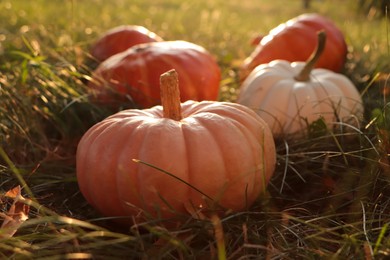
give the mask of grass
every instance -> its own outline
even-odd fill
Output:
[[[354,0],[340,2],[335,0],[312,1],[311,10],[302,10],[301,1],[284,1],[280,0],[204,1],[155,0],[77,1],[14,0],[0,2],[0,21],[3,26],[0,30],[0,186],[1,194],[18,185],[22,185],[26,204],[30,205],[30,217],[17,231],[13,237],[0,239],[0,259],[143,259],[151,258],[180,259],[204,258],[209,259],[363,259],[384,258],[390,254],[389,224],[390,220],[389,201],[389,139],[390,127],[388,95],[390,66],[389,19],[379,17],[375,11],[362,12]],[[105,30],[120,24],[142,24],[166,39],[184,39],[204,46],[217,57],[223,71],[220,100],[234,101],[238,85],[236,72],[237,65],[251,52],[250,39],[258,33],[265,34],[279,23],[306,11],[317,11],[332,18],[345,34],[351,51],[344,72],[351,78],[363,95],[366,112],[365,124],[346,135],[320,128],[307,140],[277,141],[278,162],[275,174],[268,191],[249,211],[224,215],[207,220],[189,218],[179,229],[169,231],[152,222],[126,229],[112,225],[87,204],[78,190],[75,169],[74,153],[80,136],[92,125],[107,116],[109,112],[88,102],[85,83],[94,65],[88,55],[88,46]],[[1,211],[6,212],[13,201],[1,195],[0,202]]]

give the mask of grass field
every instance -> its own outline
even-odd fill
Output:
[[[390,19],[380,16],[377,10],[360,8],[357,0],[313,0],[310,9],[303,9],[301,0],[267,0],[204,0],[192,1],[170,0],[80,0],[54,1],[42,0],[2,0],[0,4],[0,202],[2,218],[9,210],[14,199],[5,196],[7,191],[19,185],[23,187],[19,206],[29,205],[28,219],[10,235],[6,229],[0,229],[0,259],[264,259],[383,259],[390,254],[389,224],[390,220],[390,168],[389,164],[390,142],[390,106],[389,99],[390,51]],[[343,73],[353,81],[362,94],[365,107],[365,120],[360,129],[347,138],[331,132],[305,140],[277,143],[277,167],[268,191],[249,211],[229,214],[214,221],[190,219],[178,229],[169,231],[156,224],[125,229],[113,225],[88,205],[79,191],[75,171],[75,152],[79,138],[90,126],[106,117],[111,112],[88,102],[86,83],[95,65],[88,53],[89,47],[100,34],[112,27],[123,24],[143,25],[168,40],[186,40],[203,46],[215,55],[223,72],[220,100],[234,101],[238,82],[236,75],[237,67],[252,50],[250,41],[255,35],[264,34],[280,23],[305,12],[318,12],[332,19],[342,30],[349,46],[348,60]]]

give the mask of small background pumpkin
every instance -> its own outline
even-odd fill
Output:
[[[363,116],[363,106],[361,97],[358,91],[351,81],[344,75],[320,68],[313,69],[316,63],[325,47],[326,32],[322,31],[318,35],[319,42],[317,48],[307,62],[295,62],[291,63],[284,60],[276,60],[269,63],[257,66],[249,75],[241,85],[237,102],[253,109],[268,123],[272,130],[275,137],[297,134],[301,136],[307,132],[308,125],[322,118],[328,127],[333,127],[333,123],[340,121],[357,125]]]
[[[250,72],[258,65],[265,64],[278,59],[284,60],[292,62],[299,61],[305,61],[315,48],[317,36],[317,31],[324,30],[328,36],[324,52],[316,64],[317,68],[325,68],[337,72],[341,71],[345,63],[347,51],[347,46],[343,35],[339,28],[330,20],[321,15],[314,13],[303,14],[284,23],[271,30],[268,35],[254,40],[259,42],[255,50],[244,61],[240,68],[240,79],[245,79]]]
[[[127,49],[133,46],[138,44],[150,42],[163,41],[163,39],[155,33],[144,27],[139,25],[122,25],[113,28],[109,30],[102,35],[95,41],[91,47],[90,51],[91,55],[99,61],[103,61],[110,57]]]
[[[188,100],[216,100],[219,93],[219,86],[221,78],[221,71],[215,59],[207,50],[200,46],[186,41],[163,41],[136,45],[123,52],[113,56],[100,64],[93,73],[93,77],[88,85],[91,92],[93,101],[112,106],[117,106],[121,101],[130,104],[132,101],[136,107],[145,108],[160,104],[160,97],[159,78],[161,74],[174,68],[179,74],[181,97],[183,101]]]
[[[265,189],[275,167],[275,148],[272,134],[266,123],[249,108],[234,103],[207,101],[187,101],[181,104],[178,98],[178,87],[172,88],[173,82],[177,82],[177,75],[170,73],[169,78],[162,76],[163,105],[142,110],[134,109],[125,110],[111,116],[92,127],[83,137],[78,145],[77,156],[77,176],[81,192],[91,204],[106,216],[147,216],[169,218],[184,214],[213,209],[205,194],[225,209],[243,210],[250,206]],[[147,165],[134,162],[133,159],[138,159],[173,174],[175,178]]]

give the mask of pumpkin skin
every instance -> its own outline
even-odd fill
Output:
[[[136,107],[142,108],[146,108],[161,104],[160,97],[159,80],[159,76],[166,71],[174,69],[179,73],[181,101],[192,100],[198,101],[207,100],[214,101],[218,98],[221,75],[221,71],[214,57],[201,46],[185,41],[163,41],[136,45],[119,54],[114,55],[99,65],[93,74],[93,78],[88,84],[90,90],[92,95],[92,101],[106,105],[115,106],[119,101],[128,102],[126,95],[130,96]]]
[[[91,55],[99,61],[103,61],[110,57],[127,49],[135,45],[143,43],[153,42],[160,41],[164,41],[161,37],[142,26],[136,25],[120,25],[122,26],[115,27],[109,30],[99,37],[94,43],[91,47],[90,51]]]
[[[296,80],[295,78],[307,63],[303,62],[291,62],[280,60],[276,60],[266,64],[262,64],[255,68],[245,80],[240,87],[240,92],[238,96],[237,102],[253,109],[267,122],[276,138],[288,135],[298,134],[299,137],[306,132],[307,126],[322,117],[329,128],[332,127],[334,122],[339,121],[356,125],[356,122],[362,119],[363,115],[363,108],[361,96],[356,88],[350,80],[342,74],[336,73],[326,69],[318,68],[311,71],[309,81],[305,82]]]
[[[317,32],[321,30],[325,31],[328,37],[326,45],[322,56],[317,62],[316,67],[328,69],[337,72],[341,71],[345,63],[347,52],[347,46],[343,34],[335,24],[330,20],[318,14],[312,13],[310,14],[303,14],[284,23],[271,30],[268,35],[262,37],[259,43],[253,52],[244,61],[240,68],[240,77],[243,81],[251,71],[257,66],[261,64],[265,64],[278,59],[292,62],[299,61],[305,61],[316,47]]]
[[[152,216],[165,218],[174,217],[181,213],[188,215],[188,208],[196,207],[196,210],[207,207],[207,203],[202,195],[187,185],[149,166],[134,162],[133,159],[138,159],[167,171],[195,187],[215,200],[224,208],[236,211],[243,210],[254,202],[261,192],[265,191],[268,182],[274,170],[276,157],[274,141],[270,130],[264,121],[249,108],[235,103],[204,101],[203,102],[189,101],[181,103],[182,119],[178,120],[163,117],[163,106],[156,106],[145,110],[129,109],[116,113],[90,128],[81,139],[77,151],[77,176],[80,189],[88,202],[106,216],[135,216],[142,212],[146,212]],[[169,209],[165,201],[174,209]]]

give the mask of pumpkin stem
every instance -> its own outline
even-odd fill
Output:
[[[178,73],[173,69],[164,73],[160,77],[160,92],[164,118],[169,118],[178,121],[182,120],[181,110],[180,93],[178,79]]]
[[[298,75],[295,76],[295,80],[304,82],[310,80],[310,74],[315,65],[322,54],[325,47],[326,39],[326,33],[323,29],[317,33],[318,40],[316,48],[306,62],[305,66],[303,68]]]

